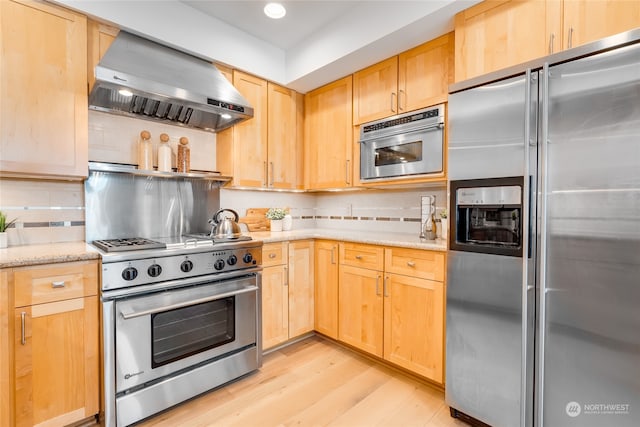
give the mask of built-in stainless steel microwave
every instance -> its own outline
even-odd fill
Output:
[[[403,114],[361,125],[360,134],[360,177],[361,181],[391,179],[416,175],[443,173],[443,153],[445,112],[444,104]]]

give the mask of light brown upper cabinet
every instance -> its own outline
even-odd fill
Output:
[[[303,125],[298,122],[299,99],[296,92],[239,71],[233,70],[233,84],[247,100],[254,110],[254,117],[238,124],[217,134],[217,167],[223,174],[233,176],[232,186],[237,187],[288,189],[302,189],[302,177],[297,164],[302,162],[302,145],[298,135],[298,127]]]
[[[225,175],[233,176],[232,185],[236,187],[245,187],[262,188],[267,186],[267,137],[268,133],[267,112],[268,105],[267,98],[267,82],[254,76],[233,70],[233,84],[254,109],[254,117],[242,122],[217,134],[217,168]]]
[[[448,85],[452,82],[453,64],[453,33],[449,33],[405,52],[353,74],[354,95],[353,102],[353,121],[356,125],[447,101]]]
[[[310,189],[332,189],[349,187],[353,185],[352,145],[353,137],[352,114],[352,75],[341,79],[305,94],[305,188]]]
[[[455,81],[460,81],[518,64],[621,32],[640,27],[640,1],[590,0],[492,0],[483,2],[457,14],[455,18]]]
[[[621,1],[617,0],[564,0],[562,48],[566,49],[577,46],[625,31],[640,27],[640,1],[634,0]]]
[[[66,9],[44,2],[28,2],[8,0],[0,2],[0,47],[2,54],[0,71],[0,173],[5,176],[84,178],[88,172],[87,38],[87,22],[86,17]]]
[[[455,18],[455,81],[460,81],[531,60],[546,55],[557,43],[560,32],[561,1],[557,0],[509,0],[495,1],[483,2],[457,14]]]
[[[90,93],[95,81],[95,68],[98,64],[118,34],[119,33],[119,29],[95,21],[89,20],[87,24],[88,34],[87,46],[88,50],[88,67],[87,74],[89,83],[88,88]]]
[[[297,138],[297,113],[298,107],[296,91],[268,82],[268,151],[267,156],[268,166],[267,173],[268,181],[267,186],[271,188],[286,189],[297,189],[302,188],[302,176],[298,177],[298,165],[302,163],[303,150],[302,139]]]

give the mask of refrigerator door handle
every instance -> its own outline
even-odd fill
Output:
[[[548,165],[549,131],[549,79],[550,75],[549,64],[545,63],[541,74],[542,96],[542,115],[540,164],[539,168],[540,172],[540,230],[539,285],[539,318],[538,322],[539,342],[536,357],[538,361],[537,384],[537,407],[536,426],[543,426],[544,412],[542,394],[544,387],[545,370],[544,360],[546,333],[545,329],[546,309],[546,281],[547,269],[546,265],[547,251],[547,223]]]
[[[521,311],[521,335],[521,373],[520,426],[526,426],[527,413],[526,398],[528,391],[528,366],[527,362],[528,340],[528,290],[529,286],[528,273],[529,253],[530,203],[530,161],[529,148],[531,136],[531,119],[530,121],[532,73],[530,69],[526,71],[525,86],[525,103],[524,138],[523,142],[524,160],[523,194],[522,203],[522,283],[521,290],[522,294]]]

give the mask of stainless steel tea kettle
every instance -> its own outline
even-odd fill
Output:
[[[238,223],[239,217],[236,211],[229,209],[221,209],[212,216],[214,217],[208,221],[212,225],[211,234],[211,238],[228,239],[238,239],[242,234],[241,229]],[[223,215],[225,212],[232,213],[233,218]]]

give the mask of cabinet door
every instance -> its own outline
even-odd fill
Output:
[[[98,337],[99,325],[97,296],[92,296],[24,307],[15,309],[14,321],[15,327],[14,347],[15,351],[15,414],[16,426],[51,425],[67,425],[98,413],[99,381],[99,358]]]
[[[302,150],[302,144],[298,144],[296,120],[296,95],[295,91],[268,82],[268,184],[269,188],[292,189],[297,188],[297,175],[298,151]]]
[[[384,61],[357,72],[353,74],[353,122],[355,125],[391,116],[398,113],[398,94],[397,90],[398,76],[398,57],[394,56]]]
[[[339,272],[339,305],[338,336],[339,340],[382,358],[383,352],[383,278],[381,272],[348,266],[340,265]]]
[[[289,243],[289,283],[288,296],[289,318],[289,338],[293,338],[300,335],[313,331],[314,327],[314,241],[297,241]]]
[[[89,85],[89,91],[91,91],[95,81],[95,68],[98,64],[116,37],[119,31],[119,29],[95,21],[89,20],[87,24],[88,30],[87,46],[88,52],[88,67],[87,74]]]
[[[454,36],[452,32],[441,37],[410,50],[399,55],[398,66],[398,111],[402,113],[422,108],[447,101],[448,87],[453,80],[453,46]]]
[[[334,339],[338,339],[338,243],[330,241],[315,241],[315,330]]]
[[[233,136],[233,186],[260,188],[267,186],[267,110],[268,106],[267,99],[267,81],[252,76],[235,70],[233,71],[234,85],[254,109],[254,117],[238,124],[232,128]]]
[[[288,338],[288,325],[289,321],[288,310],[288,281],[287,266],[281,265],[264,268],[262,276],[262,318],[263,348],[267,349],[286,341]]]
[[[500,1],[485,1],[461,12],[455,16],[455,81],[460,81],[531,60],[545,55],[552,50],[559,51],[560,17],[562,3],[557,0],[502,0]]]
[[[0,67],[0,169],[4,175],[86,177],[88,156],[87,37],[86,17],[44,2],[21,2],[10,0],[0,2],[0,48],[2,52]]]
[[[308,93],[305,97],[305,180],[307,189],[321,189],[344,188],[352,185],[352,140],[353,136],[352,117],[352,77],[349,76]]]
[[[417,373],[438,383],[443,383],[443,377],[444,303],[443,283],[401,275],[389,274],[385,277],[384,302],[384,358],[391,362]]]
[[[600,0],[564,0],[562,45],[564,49],[574,47],[625,31],[640,27],[640,1]]]

